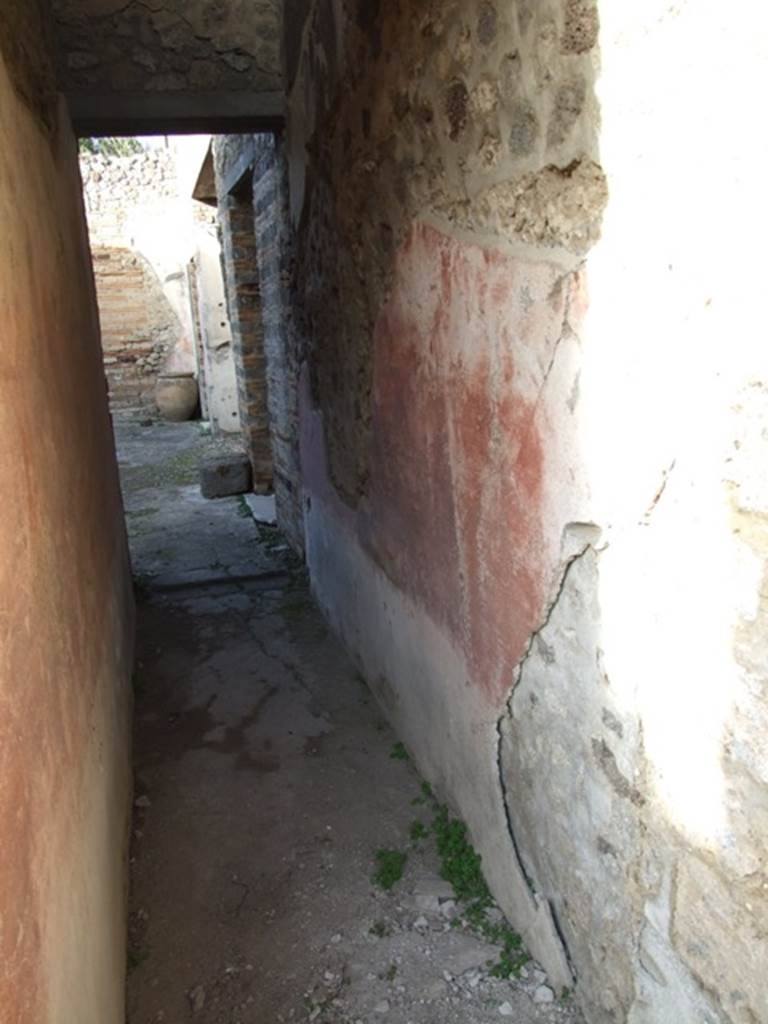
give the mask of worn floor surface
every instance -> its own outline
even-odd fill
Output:
[[[302,571],[274,530],[258,526],[238,499],[203,502],[195,485],[197,460],[213,445],[194,424],[116,427],[134,568],[139,584],[135,738],[136,803],[132,847],[128,1011],[130,1024],[326,1022],[413,1024],[575,1022],[578,1015],[567,1003],[536,1003],[550,995],[544,975],[530,962],[518,981],[496,980],[488,971],[499,950],[467,929],[440,872],[433,837],[410,839],[414,820],[429,826],[433,813],[410,762],[397,756],[396,741],[359,676],[311,602]],[[403,877],[387,892],[372,882],[377,849],[407,853]]]

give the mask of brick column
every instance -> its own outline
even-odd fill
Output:
[[[219,208],[225,283],[233,338],[233,346],[242,430],[253,471],[254,491],[268,494],[273,489],[273,471],[268,418],[266,364],[259,278],[254,225],[254,209],[250,197],[229,195],[220,200]]]
[[[288,293],[292,257],[291,234],[289,224],[287,167],[279,139],[272,135],[263,134],[255,137],[253,187],[255,222],[262,301],[262,314],[264,329],[264,348],[267,360],[268,399],[274,471],[274,486],[279,524],[295,550],[303,551],[304,535],[299,462],[298,385],[299,362],[296,334],[292,328],[290,299]]]

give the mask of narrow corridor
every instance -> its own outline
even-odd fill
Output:
[[[450,886],[442,878],[431,824],[437,809],[349,660],[312,604],[302,570],[272,527],[256,523],[243,499],[202,500],[197,484],[198,457],[215,444],[193,424],[143,426],[123,421],[116,429],[133,563],[139,590],[135,733],[135,807],[132,840],[128,1011],[130,1024],[314,1021],[431,1024],[581,1020],[573,1007],[553,999],[542,971],[529,961],[515,982],[490,975],[501,950],[466,927]],[[388,890],[374,882],[377,850],[407,855],[402,876]]]
[[[754,101],[768,89],[768,4],[625,4],[594,0],[344,0],[10,0],[0,3],[0,493],[0,1024],[707,1024],[768,1024],[768,347],[763,343],[762,175],[768,156]],[[203,489],[242,497],[203,499],[199,459],[241,445],[238,455],[207,469]]]

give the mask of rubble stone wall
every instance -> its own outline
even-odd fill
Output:
[[[227,3],[180,0],[147,3],[137,0],[53,0],[61,58],[60,77],[63,88],[69,92],[114,93],[129,92],[199,92],[276,91],[281,89],[280,34],[282,10],[280,0],[233,0]]]

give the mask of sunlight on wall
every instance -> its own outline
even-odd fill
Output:
[[[768,37],[767,15],[742,2],[743,20],[713,4],[660,3],[638,9],[634,28],[628,11],[602,6],[602,161],[612,186],[602,239],[589,260],[590,308],[582,335],[586,340],[580,388],[582,445],[598,523],[606,527],[608,547],[601,560],[604,665],[618,703],[626,709],[639,708],[652,782],[674,823],[696,844],[726,848],[730,843],[722,758],[727,724],[740,688],[740,669],[733,654],[734,632],[741,616],[754,616],[763,565],[733,533],[727,481],[735,440],[734,406],[744,385],[768,373],[764,339],[756,337],[754,325],[762,322],[763,259],[743,251],[744,226],[755,217],[754,193],[737,185],[767,160],[765,133],[757,130],[750,108]],[[702,84],[700,69],[689,75],[687,64],[700,64],[702,47],[711,53],[711,79]],[[733,104],[740,91],[745,105]]]

